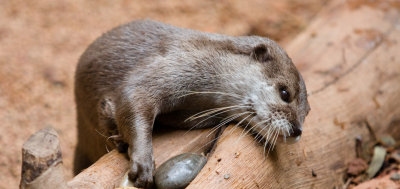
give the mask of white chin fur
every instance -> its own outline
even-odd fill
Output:
[[[287,137],[285,143],[288,144],[293,144],[299,141],[301,137],[302,136],[299,136],[295,137]]]

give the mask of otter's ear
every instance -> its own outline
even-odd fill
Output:
[[[268,48],[265,44],[261,44],[254,47],[254,48],[251,54],[251,57],[260,62],[264,62],[272,60],[272,58],[269,52]]]

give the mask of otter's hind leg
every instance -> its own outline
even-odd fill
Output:
[[[99,159],[103,155],[117,146],[121,152],[120,146],[127,146],[122,144],[122,140],[119,140],[117,128],[114,117],[114,105],[112,101],[108,98],[104,98],[98,103],[96,115],[97,119],[91,120],[84,120],[84,114],[78,111],[78,141],[77,146],[75,151],[74,166],[74,173],[77,174],[81,171],[89,166]]]
[[[100,102],[98,106],[99,126],[99,128],[100,128],[105,131],[105,134],[107,138],[106,141],[107,145],[111,146],[111,148],[117,148],[118,151],[122,153],[126,152],[128,148],[128,144],[123,141],[121,136],[118,130],[117,125],[115,119],[115,105],[112,99],[108,98],[103,98]]]

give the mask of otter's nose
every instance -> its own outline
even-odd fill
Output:
[[[301,125],[295,124],[292,126],[292,129],[290,133],[290,137],[296,137],[301,136],[302,132],[302,128]]]

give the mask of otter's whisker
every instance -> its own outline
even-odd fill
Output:
[[[273,140],[271,140],[275,133],[278,129],[279,128],[273,127],[271,132],[269,132],[267,137],[266,139],[269,143]]]
[[[207,135],[207,137],[213,132],[220,127],[239,117],[246,114],[250,113],[254,113],[252,112],[245,112],[243,113],[234,114],[230,116],[228,116],[228,117],[223,120],[225,121],[221,120],[223,121],[210,131],[210,134]]]
[[[290,137],[290,132],[289,128],[291,128],[291,124],[290,126],[285,128],[286,132],[286,133],[285,132],[284,135],[286,139],[286,134],[287,133]]]
[[[211,113],[206,113],[206,115],[199,115],[199,116],[192,119],[189,121],[193,121],[202,117],[209,116],[209,117],[204,120],[206,120],[212,117],[214,117],[223,113],[224,113],[234,110],[242,108],[250,107],[248,106],[239,106],[237,107],[232,107],[228,109],[226,109],[223,111],[222,112],[218,111]]]
[[[254,136],[254,140],[257,144],[258,143],[263,139],[263,135],[261,134],[260,134],[263,129],[265,128],[263,128],[260,132],[256,131],[255,132],[257,133],[255,137]]]
[[[277,134],[275,134],[273,139],[272,142],[271,146],[269,148],[268,153],[268,155],[270,151],[273,151],[275,145],[278,137],[279,135],[279,131],[280,131],[278,128],[276,133]]]
[[[186,119],[185,122],[188,121],[192,121],[194,120],[208,115],[211,114],[228,109],[239,107],[241,108],[244,107],[251,107],[245,104],[241,104],[239,105],[229,106],[225,107],[215,108],[202,111],[191,116]]]
[[[267,120],[259,122],[246,131],[246,132],[243,136],[239,136],[239,140],[240,138],[241,137],[242,137],[246,135],[248,133],[254,128],[258,125],[261,124],[265,123],[266,122],[268,121]],[[255,139],[257,137],[256,135]]]
[[[255,138],[257,139],[256,142],[259,143],[261,142],[264,137],[263,133],[262,135],[262,130],[263,132],[266,127],[267,129],[266,125],[264,128],[257,132],[257,134]]]
[[[193,126],[186,132],[185,133],[184,135],[188,133],[190,131],[195,128],[202,123],[218,115],[231,111],[237,109],[244,108],[242,107],[233,107],[233,108],[225,110],[221,112],[213,112],[216,114],[210,115],[206,118],[197,123]],[[194,119],[190,121],[192,121],[196,119],[199,119],[197,118]],[[203,115],[202,117],[204,117]]]
[[[256,112],[247,112],[251,114],[248,115],[237,123],[238,124],[235,124],[234,128],[231,130],[229,134],[233,133],[233,131],[237,128],[238,128],[239,125],[249,117]]]
[[[293,132],[293,126],[294,125],[290,124],[289,130],[288,134],[289,133],[288,135],[290,136],[290,133]]]
[[[269,134],[271,129],[271,127],[268,127],[268,129],[267,133],[264,134],[263,137],[265,140],[264,145],[264,149],[263,147],[264,151],[263,155],[264,157],[264,162],[265,160],[265,148],[268,142],[268,140],[265,136]]]
[[[216,110],[223,110],[229,107],[221,107],[223,108],[219,107],[221,108],[215,108],[204,110],[193,115],[185,119],[184,122],[186,122],[190,120],[195,117],[204,113],[210,112]]]
[[[272,151],[275,146],[279,136],[279,134],[281,130],[278,130],[275,138],[274,143],[274,144],[272,149]]]
[[[221,111],[227,109],[231,108],[233,106],[229,106],[227,107],[223,107],[208,109],[197,113],[191,116],[184,120],[184,122],[191,121],[193,120],[191,119],[197,119],[199,115],[200,116],[204,114],[210,113],[211,114],[215,112]]]
[[[244,121],[253,114],[256,112],[248,112],[251,114],[248,115],[236,124],[232,130],[231,130],[229,134],[228,132],[228,135],[232,133],[233,133],[233,130],[234,132],[243,121]]]
[[[222,92],[216,91],[185,91],[187,92],[189,93],[176,97],[179,98],[181,98],[187,96],[197,94],[217,94],[229,96],[234,97],[240,99],[244,97],[239,96],[239,95]],[[184,91],[180,91],[180,92],[184,92]]]
[[[207,135],[207,137],[213,132],[220,127],[239,117],[248,113],[253,113],[251,112],[243,112],[245,113],[240,113],[234,114],[222,120],[220,120],[222,121],[209,132],[211,133]]]
[[[240,142],[240,138],[241,139],[244,132],[249,125],[256,116],[253,116],[250,120],[246,125],[242,131],[240,135],[236,141],[235,142],[235,146],[239,140]]]
[[[107,152],[108,154],[109,150],[107,144],[108,137],[103,134],[96,129],[94,130],[101,136],[105,138],[106,138],[106,142],[104,144]]]
[[[261,134],[261,133],[264,129],[268,127],[268,129],[266,133],[266,134],[264,134],[259,140],[258,142],[257,140],[258,143],[262,141],[260,140],[264,139],[262,138],[266,139],[265,136],[266,135],[267,135],[268,138],[268,135],[267,134],[269,134],[271,129],[271,126],[266,126],[258,133]]]
[[[264,161],[266,157],[265,156],[266,146],[269,142],[269,138],[271,133],[271,129],[273,129],[273,127],[271,126],[269,126],[267,133],[263,135],[264,139],[265,139],[263,151],[264,150],[263,154],[264,158]]]
[[[270,143],[270,136],[272,136],[272,133],[275,132],[276,129],[271,127],[270,127],[267,132],[266,134],[264,135],[265,140],[263,150],[264,161],[266,158],[267,157],[268,157],[268,153],[267,156],[265,154],[267,145],[268,144]],[[268,136],[265,137],[265,136],[266,135]],[[272,132],[271,130],[272,128]]]
[[[267,137],[265,137],[264,151],[263,155],[264,153],[264,159],[265,157],[265,153],[266,145],[269,143],[271,146],[270,142],[271,142],[270,140],[273,135],[277,129],[277,128],[270,126],[267,133]],[[267,155],[268,157],[268,154]]]
[[[269,136],[273,136],[270,134],[274,131],[270,132],[269,131],[272,129],[272,130],[276,127],[273,127],[269,126],[269,127],[268,133],[271,135]],[[247,149],[250,145],[251,144],[253,144],[251,142],[249,143],[244,147],[242,148],[243,150]],[[264,123],[268,121],[269,121],[269,119],[262,122],[264,122]],[[251,128],[246,132],[247,134],[251,129]],[[255,142],[257,143],[256,139],[256,137],[254,141]],[[266,140],[270,140],[268,138],[268,136]],[[259,124],[258,122],[257,124]]]
[[[266,139],[264,143],[263,153],[264,159],[265,161],[266,155],[265,157],[266,147],[268,143],[268,140]]]
[[[272,142],[274,141],[272,140],[267,142],[269,143],[269,145],[267,153],[267,157],[268,157],[272,146],[273,146]],[[272,139],[274,138],[272,136],[275,136],[275,132],[278,130],[276,129],[275,128],[271,134],[271,136],[272,138],[268,138],[271,139]]]
[[[268,119],[263,121],[262,121],[256,124],[249,129],[244,135],[244,136],[249,133],[252,129],[261,124],[263,124],[269,121]],[[258,133],[255,138],[256,139],[258,135]]]
[[[283,142],[286,143],[286,133],[282,132],[283,134]]]
[[[110,139],[119,140],[121,140],[122,136],[120,135],[114,135],[108,136],[108,137],[99,131],[97,130],[99,129],[95,129],[95,130],[98,134],[106,139],[105,143],[104,144],[107,152],[109,152],[108,146],[107,145],[107,141],[108,143]]]
[[[102,133],[99,131],[97,130],[99,129],[95,129],[96,132],[101,136],[105,138],[107,138],[107,136],[106,136]]]
[[[264,161],[265,161],[267,156],[265,154],[266,151],[266,147],[268,143],[266,140],[264,143],[263,151]]]
[[[239,123],[234,126],[236,127],[229,132],[231,133],[228,133],[228,134],[223,137],[225,137],[232,133],[234,130],[235,129],[236,129],[238,125],[252,115],[254,112],[248,112],[251,113],[251,114],[242,119]],[[201,149],[211,143],[217,140],[221,137],[223,136],[221,135],[219,136],[203,145],[199,148],[197,149]]]
[[[107,136],[106,143],[111,139],[114,139],[114,145],[116,145],[115,141],[119,141],[122,140],[122,136],[120,135],[112,135],[108,137]]]

